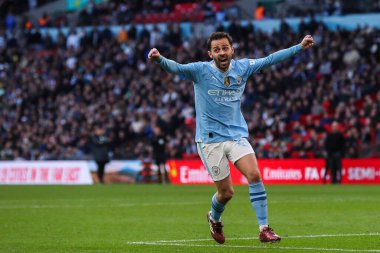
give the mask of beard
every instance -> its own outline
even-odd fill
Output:
[[[214,61],[217,68],[223,71],[229,70],[228,69],[231,61],[231,57],[227,56],[223,56],[225,57],[214,58]]]

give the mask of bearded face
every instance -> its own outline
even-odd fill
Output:
[[[208,51],[209,56],[213,59],[217,68],[223,71],[227,71],[229,67],[234,51],[227,38],[222,38],[224,39],[217,40],[213,40],[211,43],[211,51]]]

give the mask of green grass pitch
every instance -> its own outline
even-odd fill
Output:
[[[0,252],[136,252],[202,252],[308,252],[312,253],[327,252],[380,252],[380,185],[363,186],[331,185],[297,186],[266,186],[268,199],[270,225],[284,238],[277,244],[262,244],[257,240],[258,230],[255,216],[249,202],[248,186],[235,186],[235,195],[223,214],[223,219],[226,241],[225,245],[219,245],[211,239],[206,218],[206,214],[210,207],[211,197],[215,190],[214,186],[132,185],[96,185],[92,186],[0,186]]]

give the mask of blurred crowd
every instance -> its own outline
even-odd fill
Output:
[[[115,0],[101,1],[89,0],[86,7],[75,10],[56,10],[50,13],[46,12],[36,15],[26,11],[52,2],[52,0],[24,0],[20,1],[4,0],[0,2],[0,14],[4,19],[7,28],[10,29],[17,27],[24,29],[29,29],[45,27],[68,27],[129,24],[134,23],[186,22],[210,22],[215,24],[227,21],[232,21],[238,19],[255,19],[259,20],[268,18],[299,17],[312,15],[319,16],[338,16],[353,13],[380,12],[380,0],[348,0],[344,1],[338,0],[296,0],[274,1],[257,1],[256,10],[248,10],[238,4],[237,0],[215,0],[211,1],[203,0],[190,1],[186,0],[156,0],[152,1],[144,0]]]
[[[240,8],[234,0],[217,0],[213,1],[201,0],[194,1],[178,0],[156,0],[152,1],[144,0],[132,0],[128,1],[122,0],[98,1],[90,0],[86,7],[75,10],[58,10],[54,12],[44,12],[40,15],[32,15],[32,12],[25,12],[26,7],[22,8],[14,2],[7,0],[5,5],[0,3],[0,13],[4,19],[5,27],[10,30],[16,27],[24,29],[29,29],[47,27],[69,27],[88,26],[113,25],[135,23],[184,22],[202,22],[206,21],[221,22],[242,18]]]
[[[268,68],[255,75],[248,81],[242,102],[242,108],[249,127],[251,141],[259,158],[306,157],[324,157],[324,140],[333,120],[337,120],[347,142],[346,157],[356,157],[374,155],[372,147],[380,142],[380,31],[366,27],[350,31],[340,30],[328,31],[322,22],[300,23],[300,33],[294,33],[283,20],[280,31],[268,34],[256,29],[253,25],[241,26],[237,20],[226,27],[209,25],[198,27],[207,31],[196,33],[190,38],[182,38],[179,24],[170,24],[164,31],[155,26],[151,31],[145,27],[140,31],[133,25],[123,28],[115,35],[107,26],[100,28],[95,26],[87,32],[82,29],[73,29],[67,36],[59,32],[55,41],[50,35],[42,35],[39,30],[15,30],[11,33],[0,32],[0,159],[25,159],[40,160],[63,159],[89,159],[90,155],[90,137],[100,123],[105,129],[112,159],[140,159],[152,155],[152,141],[155,136],[154,128],[159,127],[167,138],[168,158],[197,158],[195,140],[195,115],[192,83],[179,76],[168,74],[156,65],[147,61],[147,54],[153,45],[166,57],[182,63],[204,60],[208,61],[205,34],[216,30],[229,32],[234,40],[235,58],[258,58],[300,42],[304,35],[311,33],[316,41],[316,46],[287,61]]]

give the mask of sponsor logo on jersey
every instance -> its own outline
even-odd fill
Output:
[[[243,89],[234,89],[228,90],[230,89],[218,90],[214,90],[210,89],[209,91],[208,89],[208,95],[213,96],[213,100],[216,102],[228,102],[235,101],[239,100],[241,95],[240,93],[242,93]]]
[[[232,96],[236,95],[244,90],[240,89],[227,90],[214,90],[210,89],[209,91],[208,89],[208,95],[215,96]]]

